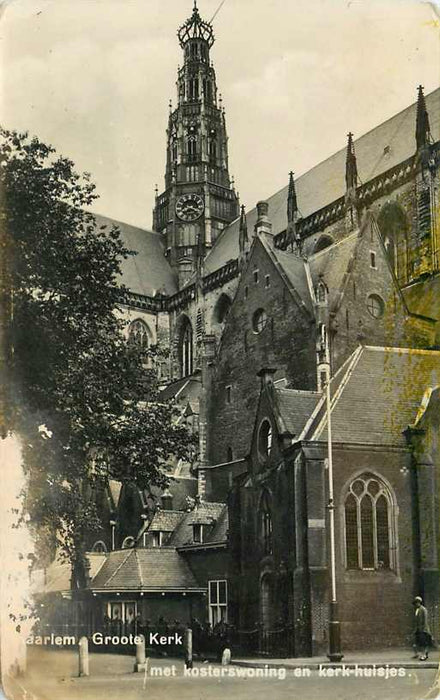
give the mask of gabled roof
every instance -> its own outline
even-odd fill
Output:
[[[205,532],[204,545],[210,542],[219,541],[212,539],[213,535],[216,531],[221,532],[217,526],[221,518],[227,519],[227,508],[226,504],[201,501],[192,511],[186,512],[170,539],[169,544],[175,547],[180,547],[186,545],[193,544],[193,532],[192,528],[194,524],[201,524],[214,527],[211,531]]]
[[[364,444],[404,447],[406,443],[403,431],[415,420],[426,389],[440,384],[440,351],[435,351],[393,348],[386,348],[366,346],[356,351],[344,366],[344,371],[332,380],[332,438],[335,443]],[[318,417],[305,439],[321,441],[327,441],[327,427],[324,402]]]
[[[114,551],[108,555],[104,564],[92,582],[91,586],[92,590],[107,591],[138,590],[149,591],[158,591],[192,589],[201,590],[198,585],[189,567],[183,557],[173,548],[164,547],[165,548],[137,549],[129,549]]]
[[[120,231],[122,241],[127,249],[134,251],[138,254],[121,261],[121,281],[131,292],[151,297],[158,293],[173,295],[177,290],[177,284],[175,276],[168,262],[164,256],[164,250],[159,232],[158,233],[138,228],[130,225],[98,214],[94,214],[97,226],[109,226],[116,225]]]
[[[416,118],[416,102],[408,107],[354,141],[359,178],[362,183],[366,182],[404,161],[416,152],[415,134]],[[299,210],[302,217],[306,217],[343,196],[345,192],[345,168],[346,146],[296,179],[295,184]],[[220,235],[205,260],[206,275],[218,269],[227,262],[238,257],[239,219],[235,219]],[[288,183],[284,188],[267,199],[269,203],[269,217],[272,223],[272,229],[274,236],[287,228],[287,205]],[[440,87],[426,96],[426,103],[430,121],[432,137],[434,141],[440,140]],[[252,235],[257,218],[256,208],[246,213],[248,229]]]
[[[274,247],[272,237],[266,235],[260,238],[276,267],[279,267],[286,278],[289,288],[294,291],[302,302],[307,310],[312,314],[314,313],[313,302],[311,291],[307,276],[306,264],[304,258],[291,252],[283,251]]]
[[[322,394],[310,391],[304,391],[282,388],[280,389],[276,388],[275,393],[279,411],[287,429],[292,436],[299,436],[313,411],[317,405]]]
[[[157,531],[169,532],[173,532],[185,514],[185,511],[167,510],[158,510],[154,515],[152,520],[145,530],[150,532]]]
[[[311,256],[308,260],[314,288],[322,275],[329,291],[329,304],[331,309],[340,292],[343,279],[347,271],[350,260],[354,257],[357,245],[360,239],[360,233],[358,229],[357,231],[334,244]]]

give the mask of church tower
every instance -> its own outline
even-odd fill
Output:
[[[177,89],[177,108],[170,111],[167,132],[167,145],[165,183],[165,191],[156,197],[153,219],[153,229],[163,234],[168,260],[178,274],[179,288],[183,287],[198,267],[224,227],[239,215],[238,199],[229,175],[227,139],[224,109],[218,96],[215,71],[210,59],[210,50],[214,42],[212,25],[201,18],[195,1],[192,16],[178,29],[178,39],[183,51],[183,67],[178,68]]]

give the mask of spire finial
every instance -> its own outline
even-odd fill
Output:
[[[287,218],[288,224],[293,222],[296,214],[298,210],[297,203],[294,175],[293,171],[290,171],[289,176],[289,183],[287,203]]]
[[[214,42],[214,35],[211,23],[204,21],[201,19],[197,5],[197,0],[194,0],[192,15],[179,29],[177,33],[181,47],[184,48],[187,42],[192,39],[202,39],[208,44],[208,48],[210,48]]]
[[[355,154],[353,138],[353,133],[349,131],[348,136],[346,159],[346,186],[347,190],[355,189],[358,183],[358,177],[356,156]]]
[[[426,106],[425,98],[422,85],[418,85],[417,111],[416,120],[416,138],[417,150],[429,144],[430,138],[430,129],[429,118]]]
[[[298,209],[295,184],[293,171],[290,171],[289,175],[289,179],[287,203],[287,225],[285,243],[285,249],[289,246],[291,251],[301,254],[301,241],[299,233],[296,227],[296,223],[298,219]]]
[[[239,246],[240,256],[243,257],[248,249],[249,243],[245,207],[243,204],[241,208],[239,230]]]

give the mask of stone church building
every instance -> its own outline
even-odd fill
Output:
[[[157,366],[165,400],[174,400],[181,408],[181,420],[200,435],[197,463],[164,465],[171,479],[167,492],[140,493],[133,486],[111,483],[102,497],[103,529],[98,541],[91,543],[90,589],[94,600],[94,622],[117,615],[125,624],[137,616],[155,620],[160,616],[230,624],[254,651],[295,656],[319,654],[328,647],[329,560],[328,419],[332,427],[337,586],[343,649],[406,644],[411,633],[411,599],[416,593],[424,596],[436,635],[439,605],[438,568],[439,517],[440,263],[439,186],[440,140],[440,88],[426,96],[419,85],[416,102],[356,140],[350,132],[343,148],[296,179],[290,174],[283,189],[248,210],[240,202],[229,172],[226,122],[212,57],[214,31],[195,8],[177,33],[184,59],[177,76],[177,103],[168,116],[164,190],[156,193],[151,232],[100,217],[98,223],[118,223],[125,245],[138,254],[122,262],[122,280],[129,290],[121,304],[129,339],[145,347],[158,344],[170,349],[169,360]],[[48,577],[44,595],[64,596],[69,583]],[[324,394],[330,380],[330,413]]]

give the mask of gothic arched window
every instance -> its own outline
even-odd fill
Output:
[[[232,302],[229,296],[223,293],[219,298],[214,309],[213,319],[215,323],[222,324],[226,319],[231,307]]]
[[[270,504],[270,499],[268,493],[264,492],[261,500],[259,512],[259,525],[262,548],[265,555],[273,554],[273,528]]]
[[[191,163],[192,162],[196,161],[197,157],[197,137],[194,135],[190,135],[187,140],[187,153],[188,159]]]
[[[345,535],[346,567],[350,569],[375,570],[396,568],[395,553],[394,508],[390,492],[381,479],[372,474],[367,473],[355,478],[350,485],[344,501]]]
[[[149,333],[148,328],[146,323],[140,319],[137,319],[130,324],[128,331],[128,340],[129,344],[137,346],[140,350],[145,351],[148,349],[149,343]]]
[[[184,377],[191,375],[193,372],[193,330],[190,322],[187,318],[182,329],[180,341],[180,352],[181,372],[181,376]]]

